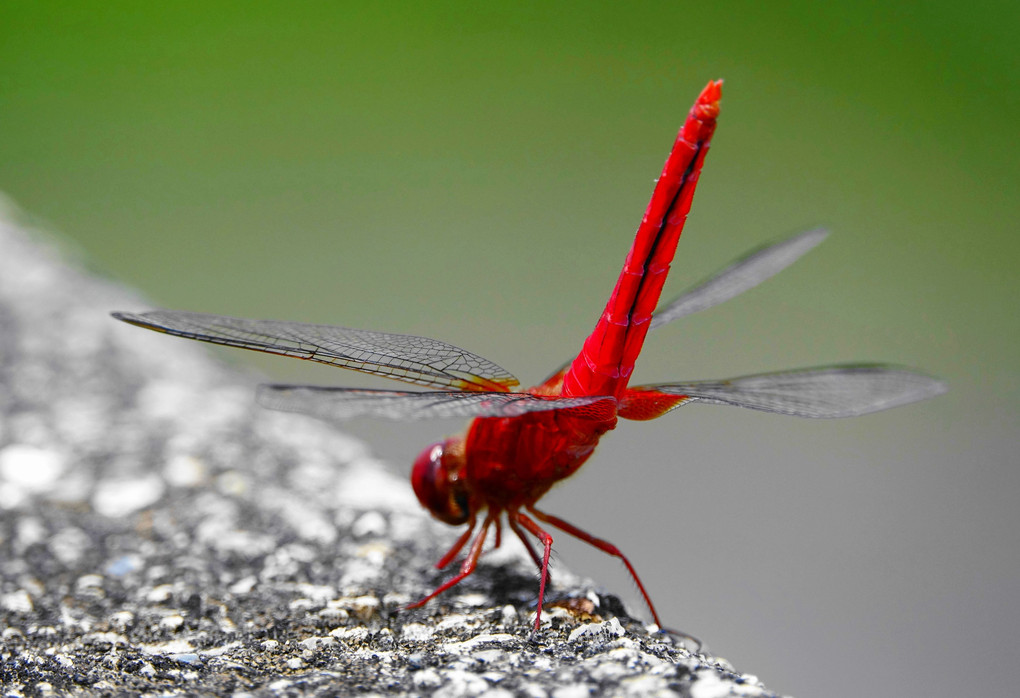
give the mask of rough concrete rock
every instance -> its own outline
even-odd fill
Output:
[[[206,694],[260,695],[335,694],[538,696],[627,695],[772,696],[755,677],[738,673],[724,660],[692,653],[668,636],[652,633],[626,614],[619,601],[566,574],[558,574],[551,598],[583,600],[546,607],[542,632],[531,635],[537,581],[529,559],[508,547],[487,556],[475,575],[424,609],[403,612],[400,607],[428,593],[444,576],[432,567],[456,533],[425,516],[405,482],[371,459],[363,445],[332,428],[304,417],[261,410],[251,400],[257,378],[216,362],[203,347],[117,323],[107,313],[150,307],[140,296],[87,270],[45,235],[31,230],[9,204],[0,205],[0,683],[4,696]]]

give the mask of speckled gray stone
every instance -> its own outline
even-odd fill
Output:
[[[433,522],[418,506],[407,483],[373,461],[363,445],[324,423],[256,407],[251,396],[258,377],[218,364],[201,346],[128,327],[109,318],[109,310],[144,310],[151,305],[127,289],[84,270],[46,235],[31,231],[11,205],[0,205],[0,667],[3,696],[86,695],[376,695],[498,696],[677,695],[697,697],[771,695],[754,676],[738,673],[725,660],[691,653],[671,637],[652,633],[627,615],[619,602],[566,573],[558,575],[550,599],[589,598],[593,614],[548,606],[542,631],[531,635],[537,581],[530,561],[509,547],[486,557],[477,574],[426,608],[405,612],[400,607],[428,593],[444,576],[432,567],[456,532]]]

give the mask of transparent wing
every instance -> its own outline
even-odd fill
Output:
[[[280,321],[254,320],[180,311],[159,310],[138,314],[115,312],[112,317],[134,325],[173,335],[201,341],[305,359],[439,389],[447,388],[469,391],[507,391],[519,381],[503,368],[484,358],[446,343],[425,337],[377,332],[333,326]]]
[[[655,393],[688,398],[670,407],[688,403],[721,404],[802,417],[817,418],[836,418],[862,415],[930,398],[945,392],[947,388],[944,383],[929,376],[902,368],[879,365],[843,365],[746,376],[727,380],[703,381],[634,387],[634,392],[653,397]]]
[[[746,255],[712,277],[687,291],[654,314],[650,327],[655,328],[682,317],[696,313],[724,302],[760,284],[786,268],[823,241],[829,233],[823,229],[815,229],[790,237],[779,242],[759,248]]]
[[[529,412],[568,409],[577,416],[595,419],[611,418],[615,414],[616,400],[610,397],[586,397],[568,398],[535,396],[527,393],[503,392],[428,391],[424,392],[373,390],[293,385],[260,385],[257,392],[257,402],[268,408],[306,414],[328,420],[344,420],[362,416],[380,417],[398,420],[410,420],[455,417],[516,417]]]
[[[721,271],[685,292],[655,313],[650,324],[650,330],[678,319],[701,311],[722,303],[760,284],[780,272],[823,241],[829,232],[820,228],[795,235],[776,243],[757,248]],[[569,360],[543,382],[542,386],[556,386],[570,366]]]

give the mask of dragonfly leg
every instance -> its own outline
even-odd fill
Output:
[[[440,594],[451,588],[473,573],[483,549],[484,543],[493,520],[493,514],[488,513],[477,535],[472,543],[467,556],[461,565],[459,573],[444,583],[423,599],[408,605],[407,609],[419,608]],[[463,545],[462,540],[458,540],[451,552],[455,554]],[[461,539],[467,539],[463,535]]]
[[[468,527],[448,551],[436,564],[437,569],[443,569],[448,566],[453,559],[457,556],[470,537],[474,530],[476,521],[473,515],[468,523]]]
[[[508,522],[511,528],[524,545],[529,555],[540,572],[542,569],[542,561],[529,540],[527,539],[516,520],[512,516],[508,516]],[[547,579],[551,585],[551,576],[547,571]]]
[[[656,610],[647,592],[636,571],[628,559],[617,547],[606,541],[596,537],[557,517],[539,511],[529,505],[528,510],[540,520],[558,528],[571,535],[597,548],[610,555],[621,559],[635,582],[645,601],[651,613],[655,623],[661,628],[663,627]],[[677,633],[683,635],[687,634]]]
[[[508,523],[513,531],[524,545],[527,551],[537,568],[541,575],[543,567],[542,561],[536,552],[530,541],[526,537],[517,522],[512,516],[508,516]],[[499,547],[499,539],[498,534],[500,530],[500,519],[496,518],[496,525],[497,537],[494,547]],[[546,580],[547,586],[552,586],[551,572],[546,569]]]
[[[508,512],[508,518],[511,522],[515,520],[542,542],[544,547],[543,555],[541,563],[541,575],[534,630],[536,633],[540,628],[541,613],[543,606],[544,594],[548,577],[548,568],[553,538],[530,518],[520,511]]]

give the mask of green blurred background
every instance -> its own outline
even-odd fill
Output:
[[[850,360],[886,360],[921,367],[950,381],[951,393],[925,404],[855,420],[819,423],[711,407],[685,409],[655,423],[622,425],[581,473],[546,497],[545,508],[613,541],[630,554],[668,623],[705,638],[713,649],[780,691],[806,695],[1005,695],[1018,678],[1015,656],[1020,620],[1017,297],[1020,88],[1020,5],[1005,2],[541,3],[128,3],[3,2],[0,6],[0,190],[82,248],[95,266],[144,290],[155,305],[244,316],[305,320],[435,336],[492,358],[531,384],[576,352],[604,304],[673,137],[696,94],[710,78],[726,78],[720,123],[666,294],[674,293],[761,242],[822,223],[834,235],[799,265],[745,298],[652,335],[638,368],[637,381],[703,378]],[[460,425],[362,422],[349,424],[402,474],[420,447]],[[643,612],[616,562],[561,536],[556,548],[571,569],[594,577]],[[280,379],[383,387],[382,383],[289,361],[231,354]]]

